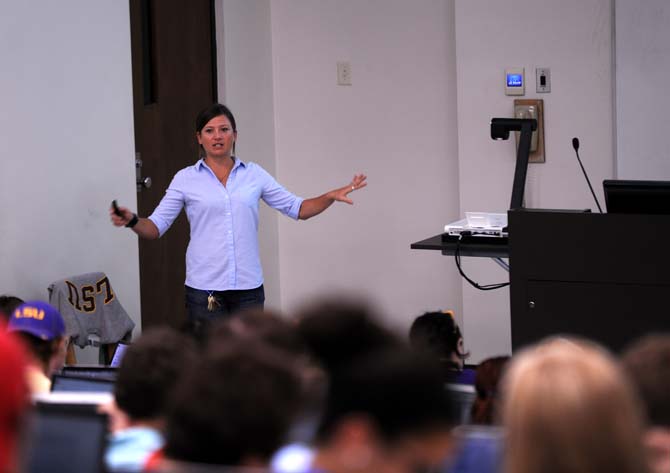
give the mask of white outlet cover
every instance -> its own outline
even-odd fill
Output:
[[[547,93],[551,92],[551,88],[550,69],[548,68],[536,68],[536,93]],[[542,83],[542,77],[544,77],[544,86]]]

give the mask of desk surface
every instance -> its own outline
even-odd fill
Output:
[[[471,236],[463,238],[460,244],[460,252],[461,256],[485,257],[490,257],[507,258],[509,254],[508,238],[500,238],[476,236]],[[411,244],[410,249],[429,250],[435,250],[440,251],[444,255],[454,255],[458,240],[458,237],[449,236],[445,234],[440,234]]]

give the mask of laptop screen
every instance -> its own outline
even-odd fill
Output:
[[[97,412],[97,405],[49,403],[38,402],[35,406],[28,432],[27,450],[24,454],[25,471],[29,473],[43,473],[102,472],[102,457],[106,445],[107,417]]]
[[[93,365],[71,365],[63,368],[60,373],[65,375],[79,377],[99,379],[103,379],[113,381],[116,379],[118,371],[116,367]]]
[[[125,353],[125,352],[129,345],[121,343],[119,343],[115,351],[114,355],[110,364],[111,367],[119,367],[121,363],[121,361]]]
[[[659,214],[670,215],[670,181],[617,180],[605,180],[603,183],[607,212],[612,213],[641,214]]]
[[[114,381],[106,379],[92,378],[59,374],[55,374],[52,378],[52,392],[66,391],[75,392],[113,392],[114,388]]]

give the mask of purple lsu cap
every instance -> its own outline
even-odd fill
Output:
[[[53,340],[63,336],[65,333],[65,327],[63,319],[61,315],[56,308],[45,302],[39,301],[27,301],[19,306],[13,313],[7,325],[7,331],[25,332],[43,340]]]

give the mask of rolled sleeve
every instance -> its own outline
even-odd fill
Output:
[[[263,170],[264,178],[263,191],[261,197],[268,205],[295,220],[299,219],[299,214],[300,208],[304,199],[291,193],[278,183],[273,177]]]
[[[173,180],[159,204],[154,211],[148,218],[155,224],[159,232],[160,238],[168,230],[181,211],[184,205],[184,194],[179,187],[179,173]]]
[[[295,220],[299,220],[299,215],[300,209],[304,199],[303,198],[298,196],[294,196],[295,198],[293,205],[292,205],[290,210],[287,214],[289,217]]]

